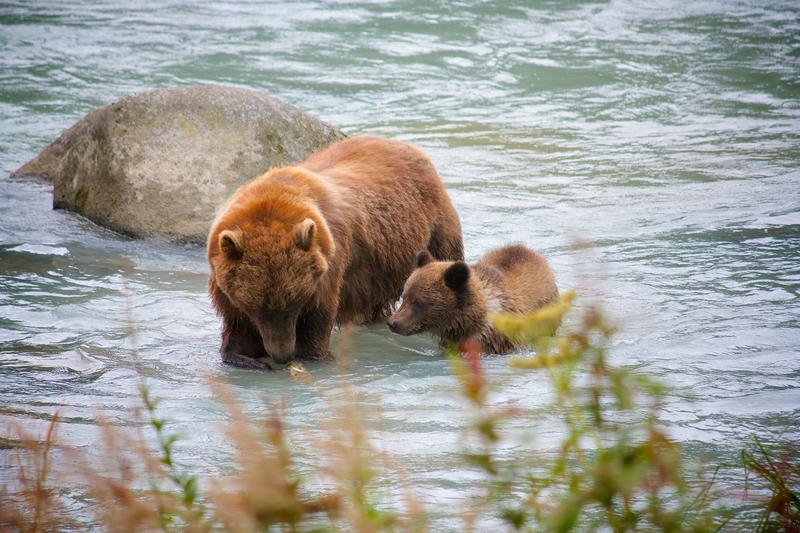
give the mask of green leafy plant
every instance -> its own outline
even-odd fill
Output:
[[[570,311],[575,294],[570,292],[554,305],[527,316],[499,315],[493,317],[494,325],[509,337],[536,350],[533,356],[512,358],[511,365],[523,371],[546,372],[555,399],[546,411],[558,415],[563,426],[563,439],[555,454],[539,453],[529,462],[499,460],[495,451],[502,436],[501,425],[509,419],[531,418],[533,423],[537,414],[517,408],[494,409],[488,401],[492,391],[483,375],[479,355],[468,345],[459,348],[465,354],[450,353],[454,371],[474,409],[472,429],[477,437],[478,449],[465,455],[468,462],[481,468],[488,478],[482,508],[492,511],[512,528],[557,531],[607,529],[614,531],[632,531],[647,528],[663,531],[711,531],[715,529],[713,515],[708,506],[706,490],[692,491],[688,489],[680,446],[669,438],[659,424],[659,410],[665,389],[649,379],[608,363],[607,350],[615,329],[597,309],[588,309],[576,325],[565,326],[558,335],[552,334]]]
[[[159,446],[157,459],[165,469],[163,476],[150,477],[150,489],[155,493],[171,494],[160,487],[159,477],[166,477],[174,486],[178,501],[184,506],[184,512],[190,516],[193,521],[202,517],[204,511],[197,503],[198,485],[197,476],[183,472],[179,472],[173,460],[175,443],[180,439],[178,434],[168,434],[165,429],[165,420],[159,417],[156,411],[158,400],[152,396],[146,384],[142,382],[139,387],[140,397],[147,415],[147,422],[154,432]],[[160,507],[158,511],[160,523],[164,527],[174,521],[174,514],[170,509]],[[159,503],[164,500],[158,498]]]

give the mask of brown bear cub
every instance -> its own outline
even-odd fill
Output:
[[[410,335],[427,331],[437,335],[444,342],[456,343],[461,347],[471,343],[482,353],[503,354],[514,348],[514,344],[494,328],[488,319],[489,313],[501,313],[526,314],[557,301],[558,291],[553,274],[545,257],[522,245],[508,245],[489,252],[474,265],[470,266],[462,261],[438,261],[425,249],[417,255],[417,267],[406,282],[402,296],[402,304],[387,321],[389,328],[395,333]]]
[[[330,333],[335,323],[366,323],[386,319],[402,290],[403,284],[413,268],[416,251],[426,247],[439,260],[462,260],[463,248],[459,219],[434,167],[424,153],[411,145],[374,137],[355,137],[335,143],[294,166],[275,168],[239,188],[214,221],[206,244],[210,267],[209,290],[214,306],[223,319],[221,354],[225,362],[244,366],[271,367],[299,358],[321,358],[327,356]]]

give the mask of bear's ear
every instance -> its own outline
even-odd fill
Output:
[[[423,249],[417,254],[416,259],[416,267],[419,268],[426,265],[434,260],[433,257],[427,249]]]
[[[457,261],[447,268],[444,274],[444,281],[447,287],[456,293],[461,294],[465,292],[467,288],[470,274],[469,266],[464,261]]]
[[[231,259],[240,259],[243,254],[243,248],[240,230],[223,230],[219,235],[218,241],[221,252]]]
[[[301,249],[305,251],[309,251],[316,235],[316,230],[317,230],[315,222],[311,219],[307,218],[302,222],[296,225],[295,228],[294,240],[296,245]]]

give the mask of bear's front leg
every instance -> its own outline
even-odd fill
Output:
[[[220,350],[223,362],[231,365],[250,368],[271,368],[260,359],[267,355],[264,350],[260,335],[244,316],[236,320],[225,319],[223,323],[222,340]]]
[[[214,279],[209,277],[209,292],[214,308],[222,319],[222,326],[220,354],[224,363],[247,368],[269,368],[260,358],[266,356],[260,334],[247,317],[232,305],[226,296],[219,288]]]
[[[297,323],[296,340],[296,359],[317,360],[330,358],[329,344],[331,332],[335,321],[335,311],[325,307],[319,307],[300,316]]]

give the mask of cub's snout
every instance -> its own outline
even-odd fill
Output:
[[[398,334],[406,336],[411,334],[410,327],[409,329],[408,325],[399,314],[399,310],[392,314],[387,320],[387,325],[392,332]]]

